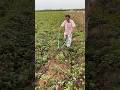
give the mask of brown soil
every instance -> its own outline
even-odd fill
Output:
[[[48,63],[44,64],[46,65],[42,67],[37,73],[43,73],[49,77],[58,81],[64,80],[65,76],[66,78],[65,72],[67,72],[69,70],[70,66],[70,65],[65,64],[61,64],[60,61],[56,60],[49,60]],[[37,86],[44,88],[48,85],[48,81],[46,80],[37,80],[37,84],[36,82]],[[59,69],[58,71],[53,69],[57,68],[58,69],[59,67],[60,71]],[[48,71],[43,71],[46,70]],[[62,73],[61,71],[62,69]]]

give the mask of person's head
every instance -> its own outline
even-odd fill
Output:
[[[65,17],[68,22],[70,19],[70,15],[66,15]]]

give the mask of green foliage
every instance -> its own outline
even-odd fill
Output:
[[[34,30],[33,32],[34,26],[34,22],[33,24],[34,18],[34,12],[33,14],[34,8],[32,7],[33,1],[29,2],[29,0],[22,0],[18,1],[14,0],[4,0],[0,2],[0,89],[3,90],[16,90],[27,89],[29,90],[33,88],[32,86],[34,75],[34,35]],[[28,86],[28,82],[29,84],[31,86]]]
[[[86,75],[88,84],[87,85],[89,89],[94,90],[99,90],[100,88],[104,90],[118,90],[114,88],[120,88],[118,83],[113,83],[118,81],[119,82],[118,78],[119,78],[119,75],[118,71],[120,64],[119,62],[120,58],[120,46],[119,48],[120,40],[120,28],[119,17],[120,11],[119,13],[120,5],[119,7],[120,1],[118,0],[99,0],[97,1],[96,10],[91,13],[95,13],[91,16],[91,19],[89,25],[89,35],[90,35],[88,39],[89,39],[86,46],[86,52],[87,58],[85,59],[89,60],[85,63],[87,63],[86,72],[89,75]],[[106,83],[106,84],[107,85],[103,85],[103,83]],[[111,82],[109,83],[106,82]],[[116,79],[114,78],[116,77]]]

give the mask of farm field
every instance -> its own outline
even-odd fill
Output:
[[[84,57],[85,51],[85,18],[84,11],[76,12],[56,11],[36,11],[35,14],[35,68],[36,90],[84,90],[85,88],[85,55]],[[60,28],[59,28],[64,19],[65,14],[70,14],[72,19],[75,21],[77,27],[73,34],[73,39],[71,49],[64,47],[62,49],[58,49],[58,39],[60,43],[60,46],[62,46],[63,40],[63,31],[62,29],[59,33]],[[60,33],[60,37],[58,37],[59,35]]]

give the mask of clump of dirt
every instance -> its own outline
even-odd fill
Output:
[[[40,72],[41,74],[42,72],[42,74],[38,80],[37,79],[36,85],[42,88],[48,87],[49,81],[51,79],[55,80],[55,81],[59,82],[63,80],[67,77],[66,74],[66,72],[67,74],[69,69],[70,71],[70,65],[69,64],[65,64],[64,62],[64,64],[62,63],[58,60],[49,60],[37,73],[38,76]]]

